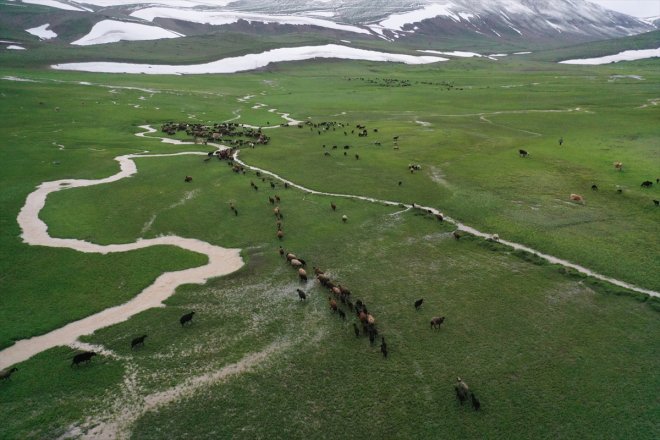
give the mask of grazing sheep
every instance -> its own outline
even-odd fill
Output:
[[[436,317],[438,316],[431,318],[430,324],[432,329],[434,328],[439,329],[442,323],[443,323],[445,319],[444,315],[443,317]]]
[[[619,161],[617,161],[613,163],[614,167],[617,171],[622,171],[623,165],[623,163]]]
[[[345,215],[343,215],[342,218],[342,222],[346,223],[348,219],[349,218]]]
[[[575,194],[570,194],[569,198],[572,202],[573,201],[584,204],[584,199],[581,195]]]
[[[324,274],[324,271],[319,268],[315,266],[313,268],[316,275],[319,275]]]
[[[18,371],[19,370],[15,367],[11,367],[13,368],[2,370],[0,372],[0,380],[6,380],[10,379],[11,375],[16,371]]]
[[[302,290],[300,289],[296,289],[299,297],[301,301],[307,299],[306,293]]]
[[[270,181],[270,185],[272,189],[275,189],[275,183],[271,182]]]
[[[192,181],[192,177],[190,176],[185,176],[184,181],[186,182],[190,182]]]
[[[346,315],[344,311],[340,309],[338,309],[338,313],[341,319],[344,320],[346,319]]]
[[[274,215],[277,217],[279,217],[280,213],[280,209],[279,207],[275,207],[273,210]]]
[[[286,254],[286,258],[289,262],[290,261],[294,259],[297,259],[296,255],[292,253],[288,253]]]
[[[336,209],[337,208],[335,204],[331,202],[331,208],[334,212]]]
[[[283,248],[280,245],[279,250],[279,254],[280,256],[284,256],[285,252]]]
[[[519,149],[519,153],[520,157],[524,158],[527,157],[528,157],[529,153],[525,150],[523,149]]]
[[[330,297],[328,297],[330,309],[334,312],[337,312],[338,308],[337,303],[335,300]]]
[[[374,325],[375,323],[375,319],[372,314],[367,314],[367,323],[371,325]]]
[[[356,338],[359,337],[360,333],[359,329],[356,323],[353,323],[353,327]]]
[[[302,263],[297,259],[292,259],[289,261],[292,267],[297,268],[302,267]]]
[[[415,309],[418,310],[423,303],[424,299],[422,298],[417,300],[416,300],[414,304]]]
[[[283,231],[282,230],[278,230],[276,236],[277,234],[278,239],[282,240],[282,239],[284,235]]]
[[[301,268],[299,268],[298,271],[298,273],[300,281],[306,282],[307,280],[307,274],[305,270]]]
[[[641,183],[643,184],[639,185],[644,188],[648,188],[652,187],[653,183],[653,182],[648,180]]]
[[[275,202],[274,198],[269,196],[268,199],[270,204],[275,204]]]
[[[347,296],[351,295],[351,294],[350,290],[344,287],[340,284],[339,283],[338,287],[340,290],[340,291],[342,294]]]
[[[472,406],[475,411],[479,411],[481,406],[480,402],[473,392],[470,392],[470,397]]]
[[[186,314],[180,317],[180,323],[182,327],[186,324],[188,323],[192,324],[193,315],[196,313],[193,311],[191,312]]]
[[[281,200],[279,196],[277,195],[275,195],[275,199],[277,203],[280,203],[280,199]]]
[[[338,287],[334,286],[331,288],[332,293],[336,295],[337,296],[341,294],[341,290]]]
[[[131,343],[131,349],[133,349],[140,345],[144,346],[144,342],[147,336],[148,335],[144,335],[133,339]]]
[[[97,355],[97,353],[93,352],[84,352],[82,353],[76,354],[73,358],[72,362],[71,367],[76,366],[83,362],[88,363],[91,359],[92,357]]]

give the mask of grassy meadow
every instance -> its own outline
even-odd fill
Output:
[[[96,428],[129,438],[291,438],[650,439],[659,437],[659,301],[589,279],[476,237],[452,238],[453,227],[421,212],[359,201],[312,195],[277,184],[275,190],[253,173],[236,174],[223,162],[187,156],[136,159],[138,174],[111,184],[64,190],[50,195],[40,215],[53,237],[78,238],[101,244],[126,243],[167,234],[195,238],[220,246],[241,248],[246,266],[229,276],[179,288],[164,308],[152,309],[82,339],[108,351],[85,366],[69,368],[74,349],[60,346],[22,362],[10,380],[0,382],[0,439],[77,437]],[[23,244],[16,218],[28,194],[41,182],[66,178],[99,179],[118,172],[117,155],[141,152],[210,151],[210,147],[174,145],[135,136],[141,125],[176,121],[206,124],[228,120],[267,127],[283,122],[277,111],[311,123],[334,121],[347,126],[320,132],[309,126],[268,129],[270,144],[241,150],[240,159],[315,190],[433,206],[459,221],[647,289],[660,290],[658,229],[660,184],[644,190],[639,183],[659,177],[660,128],[656,103],[660,95],[658,61],[578,68],[513,55],[499,61],[459,60],[424,66],[332,61],[281,64],[245,74],[189,76],[109,75],[0,67],[0,117],[3,122],[0,182],[0,348],[131,299],[163,272],[204,265],[206,256],[163,245],[124,254],[99,255]],[[344,321],[328,310],[328,292],[311,279],[305,286],[277,252],[280,245],[322,268],[366,303],[390,349],[387,359],[363,336],[353,335],[354,312]],[[460,375],[481,399],[481,412],[457,405],[452,386]],[[282,197],[284,240],[278,241],[269,195]],[[192,326],[181,328],[178,318],[190,310],[197,311]],[[441,330],[429,330],[429,320],[434,316],[447,316]],[[145,346],[131,351],[130,339],[148,333]],[[411,81],[408,87],[390,87],[384,79]],[[585,205],[568,202],[571,192],[584,195]],[[355,124],[366,124],[368,136],[358,138]],[[307,290],[310,299],[299,302],[295,288]],[[421,171],[409,173],[410,163],[422,164]],[[425,298],[419,312],[412,305],[417,298]],[[625,163],[622,173],[613,168],[615,160]],[[7,75],[32,81],[10,81]]]

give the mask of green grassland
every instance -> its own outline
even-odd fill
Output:
[[[136,159],[138,174],[111,184],[51,193],[41,214],[53,237],[74,237],[101,244],[122,243],[169,234],[197,238],[219,246],[242,248],[246,266],[232,275],[197,286],[181,286],[164,308],[153,309],[82,339],[112,351],[79,368],[69,368],[73,348],[54,348],[20,364],[11,380],[0,383],[1,438],[51,438],[92,428],[99,422],[123,420],[122,432],[136,438],[537,438],[650,439],[659,437],[658,302],[568,272],[477,238],[452,239],[453,227],[421,213],[369,202],[312,195],[264,182],[253,173],[235,174],[225,163],[189,155]],[[433,206],[466,224],[646,288],[660,290],[657,188],[641,189],[640,182],[658,177],[660,137],[657,107],[649,102],[660,97],[657,61],[585,68],[512,57],[500,61],[466,60],[422,66],[331,61],[283,64],[246,74],[171,77],[92,74],[2,67],[0,75],[27,78],[37,82],[0,81],[1,154],[0,193],[0,348],[134,297],[160,273],[204,264],[206,257],[164,245],[125,254],[96,255],[22,244],[16,217],[27,196],[40,182],[68,178],[102,178],[118,172],[117,155],[141,152],[204,151],[203,147],[174,145],[134,136],[143,124],[160,125],[164,121],[217,122],[240,116],[239,122],[272,127],[283,121],[271,108],[311,122],[336,121],[349,126],[320,133],[307,126],[270,129],[271,143],[240,152],[240,159],[313,189]],[[354,338],[350,317],[345,323],[327,310],[327,292],[310,280],[308,302],[298,302],[296,273],[276,253],[280,244],[328,272],[367,304],[390,348],[387,360],[364,337]],[[457,404],[451,384],[461,375],[482,400],[480,414]],[[278,241],[269,196],[281,196],[285,239]],[[190,379],[225,371],[229,374],[195,388]],[[182,330],[177,318],[191,309],[197,311],[193,325]],[[435,315],[448,317],[441,331],[431,331],[428,322]],[[233,367],[260,352],[264,358],[242,371]],[[410,81],[409,87],[384,87],[384,77]],[[130,339],[149,334],[145,347],[131,351]],[[570,192],[585,195],[586,205],[568,203]],[[167,402],[143,413],[143,399]],[[366,124],[370,135],[358,138],[354,124]],[[177,386],[190,390],[168,402]],[[406,166],[421,163],[422,170],[411,175]],[[411,304],[423,296],[425,303],[417,313]],[[625,162],[623,173],[613,170],[613,161]],[[518,157],[520,147],[531,153],[526,159]],[[611,75],[641,75],[639,80]]]

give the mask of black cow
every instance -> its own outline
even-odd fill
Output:
[[[304,291],[300,289],[296,289],[299,297],[301,301],[307,299],[307,297]]]
[[[519,148],[519,153],[520,157],[524,157],[522,158],[528,157],[528,153],[529,154],[526,150],[520,149]]]
[[[11,375],[16,371],[18,371],[19,370],[15,367],[10,368],[12,369],[7,369],[0,371],[0,380],[6,380],[10,379]]]
[[[181,326],[183,326],[187,323],[192,323],[193,315],[196,313],[193,311],[189,313],[184,315],[180,318],[180,322]]]
[[[472,406],[475,411],[479,411],[481,406],[480,402],[473,392],[470,392],[470,397]]]
[[[139,345],[140,345],[144,346],[144,342],[147,336],[148,335],[144,335],[133,339],[131,343],[131,348],[133,349]]]
[[[594,184],[591,186],[591,188],[593,191],[597,191],[598,190],[598,186]]]
[[[423,298],[415,301],[414,306],[417,311],[422,304],[424,300],[423,301]]]
[[[76,366],[83,362],[88,363],[91,359],[93,357],[97,355],[97,353],[93,352],[84,352],[82,353],[76,354],[73,358],[72,362],[71,367]]]
[[[653,183],[653,182],[648,180],[643,182],[642,181],[641,187],[648,188],[652,187]]]

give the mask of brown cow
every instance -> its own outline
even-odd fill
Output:
[[[282,240],[282,239],[284,236],[284,234],[282,230],[278,230],[276,236],[277,234],[278,239]]]
[[[576,194],[571,193],[569,197],[571,201],[572,201],[584,204],[585,202],[583,196]]]
[[[433,317],[430,322],[431,328],[434,328],[439,329],[441,324],[444,322],[445,318],[443,315],[443,317],[439,317],[435,316],[437,317]]]

